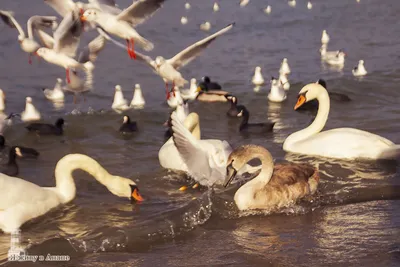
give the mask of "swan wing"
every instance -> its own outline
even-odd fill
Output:
[[[294,143],[294,152],[305,154],[316,155],[327,157],[352,159],[357,158],[367,158],[374,159],[379,158],[379,155],[384,151],[394,146],[394,143],[387,139],[378,135],[369,132],[351,128],[338,128],[319,133],[301,141]]]

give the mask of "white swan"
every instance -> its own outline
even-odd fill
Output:
[[[126,103],[128,103],[126,99],[124,97],[121,86],[120,85],[116,85],[115,88],[115,92],[113,101],[112,105],[112,109],[119,113],[126,110],[131,109],[131,107]]]
[[[4,94],[3,90],[0,89],[0,112],[3,112],[5,109],[5,92]]]
[[[30,97],[26,97],[26,102],[25,109],[21,114],[21,118],[24,122],[40,120],[41,119],[41,115],[39,111],[37,110],[33,104],[32,98]]]
[[[285,90],[282,87],[278,80],[273,77],[272,76],[271,83],[271,87],[270,91],[268,95],[268,100],[272,102],[283,102],[287,97]]]
[[[252,83],[256,86],[260,86],[264,84],[264,79],[261,72],[261,67],[259,66],[258,65],[255,69],[254,75],[252,79]]]
[[[169,92],[168,99],[167,97],[167,102],[168,106],[172,108],[176,108],[180,102],[183,102],[183,100],[181,96],[179,88],[176,85],[173,89],[173,91]]]
[[[299,93],[297,102],[294,108],[295,109],[316,98],[319,103],[319,107],[317,115],[313,123],[306,128],[290,135],[285,141],[283,145],[283,149],[288,152],[327,157],[331,158],[352,159],[362,158],[369,159],[391,159],[400,156],[400,145],[396,145],[389,140],[378,135],[368,132],[352,128],[339,128],[321,132],[328,118],[330,107],[330,101],[328,93],[324,87],[316,83],[312,83],[303,87]]]
[[[186,25],[188,21],[187,17],[183,16],[181,18],[181,23],[182,25]]]
[[[330,38],[326,30],[323,30],[321,38],[321,42],[323,45],[327,45],[329,43],[330,39]]]
[[[216,1],[213,6],[213,10],[214,12],[218,12],[220,8],[219,7],[218,3]]]
[[[43,89],[43,92],[46,98],[51,101],[56,101],[56,102],[60,101],[64,101],[64,93],[62,89],[62,82],[63,82],[61,78],[57,78],[57,81],[54,87],[54,89],[46,89],[48,88]]]
[[[279,78],[279,82],[283,88],[283,89],[287,91],[288,90],[290,89],[290,85],[289,81],[287,77],[288,76],[282,73],[280,73]]]
[[[264,13],[269,14],[271,13],[272,9],[270,5],[269,5],[264,9]]]
[[[72,172],[77,169],[81,169],[89,173],[98,181],[105,186],[113,194],[120,197],[132,198],[141,201],[143,200],[138,191],[136,184],[132,180],[118,176],[111,175],[97,162],[93,159],[85,155],[79,154],[69,154],[58,161],[55,170],[56,187],[42,187],[22,179],[1,174],[0,175],[0,229],[4,232],[8,233],[17,230],[26,222],[32,219],[43,215],[52,209],[60,205],[70,202],[75,198],[76,192],[76,186],[72,176]]]
[[[200,29],[204,31],[209,31],[211,28],[211,23],[207,21],[205,22],[200,25]]]
[[[180,90],[180,93],[181,97],[185,100],[195,100],[197,97],[199,93],[198,91],[197,80],[194,78],[193,77],[190,81],[190,88],[185,90]]]
[[[143,109],[145,105],[145,100],[143,96],[142,90],[141,89],[140,84],[135,84],[134,92],[132,100],[130,104],[134,109]]]
[[[367,71],[364,66],[364,60],[359,60],[358,66],[354,67],[352,70],[353,75],[356,76],[365,76],[367,73]]]
[[[234,200],[239,210],[263,209],[272,210],[284,207],[294,203],[299,199],[315,193],[319,182],[319,175],[317,170],[312,166],[308,164],[302,164],[290,163],[274,165],[274,161],[269,151],[262,147],[254,145],[244,145],[234,150],[230,155],[227,162],[226,169],[227,176],[223,186],[227,187],[235,177],[238,171],[250,160],[257,159],[261,160],[261,172],[253,179],[249,181],[238,189],[234,196]]]
[[[279,72],[280,74],[284,74],[287,75],[291,73],[291,70],[289,66],[287,58],[284,58],[281,64],[281,66]]]

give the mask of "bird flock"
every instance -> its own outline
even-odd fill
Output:
[[[43,0],[62,18],[60,23],[56,16],[34,16],[27,21],[27,35],[14,17],[18,15],[11,11],[0,10],[0,16],[5,24],[18,30],[17,39],[21,48],[29,57],[38,56],[50,64],[65,69],[66,85],[61,78],[57,78],[53,89],[43,88],[44,97],[53,102],[64,101],[64,91],[72,92],[75,96],[92,90],[96,61],[107,42],[113,44],[134,61],[142,62],[165,82],[166,101],[173,110],[166,124],[165,141],[158,153],[159,163],[163,168],[185,172],[193,179],[193,183],[178,188],[183,191],[189,188],[221,186],[226,187],[233,183],[242,183],[248,173],[254,179],[248,180],[235,192],[234,201],[239,210],[260,209],[274,210],[291,204],[304,197],[313,195],[316,191],[320,180],[318,169],[311,165],[294,163],[275,164],[272,156],[268,150],[260,146],[246,145],[234,149],[227,141],[215,139],[201,139],[200,115],[189,111],[189,101],[217,102],[231,103],[226,116],[242,119],[237,131],[250,135],[258,135],[276,131],[274,122],[250,122],[250,112],[244,105],[240,105],[236,96],[224,90],[219,83],[211,81],[210,77],[204,76],[199,84],[194,77],[189,82],[180,71],[209,47],[214,41],[232,30],[234,22],[187,47],[168,60],[161,56],[153,58],[137,50],[151,51],[156,45],[136,31],[135,27],[148,19],[168,1],[164,0],[139,0],[123,10],[112,0],[91,0],[87,3],[64,0]],[[14,176],[18,174],[18,166],[15,161],[16,157],[37,157],[40,153],[32,148],[14,146],[7,150],[8,161],[1,170],[0,181],[0,229],[5,232],[16,232],[25,222],[45,214],[52,209],[73,200],[77,190],[71,173],[76,169],[85,170],[114,195],[137,201],[144,201],[135,182],[129,179],[108,173],[100,164],[90,157],[80,154],[69,154],[58,162],[55,171],[56,186],[51,188],[39,186]],[[294,110],[313,108],[312,103],[317,103],[317,115],[309,126],[288,136],[282,145],[283,151],[320,157],[351,160],[360,159],[397,159],[400,154],[400,146],[376,134],[353,128],[340,128],[322,131],[328,119],[331,101],[352,101],[346,96],[328,91],[326,81],[320,81],[307,84],[300,90]],[[288,98],[290,68],[288,58],[283,58],[277,78],[271,77],[271,87],[267,99],[272,102],[280,103]],[[131,102],[124,98],[122,87],[117,83],[111,108],[120,114],[132,108],[141,109],[146,105],[140,85],[135,83],[133,98]],[[5,147],[4,129],[14,117],[19,116],[24,122],[41,121],[41,114],[33,104],[33,99],[27,96],[25,110],[20,114],[1,115],[0,120],[0,147]],[[328,51],[330,37],[325,29],[322,33],[320,53],[322,61],[332,65],[343,66],[346,54],[342,50]],[[58,118],[54,124],[35,122],[26,125],[27,131],[42,135],[63,135],[64,118]],[[139,130],[141,126],[123,114],[123,121],[119,131],[129,135]],[[255,85],[254,91],[258,92],[265,83],[260,66],[256,66],[251,82]],[[78,52],[81,35],[90,30],[99,34]],[[355,77],[368,74],[361,59],[352,72]],[[209,31],[212,27],[208,21],[200,25],[201,30]],[[0,91],[0,109],[4,110],[4,92]],[[261,165],[253,166],[247,163],[254,159],[260,159]],[[213,12],[218,12],[222,8],[216,1],[212,7]],[[238,7],[244,7],[249,4],[250,0],[240,0]],[[270,5],[263,10],[267,15],[273,11]],[[189,20],[186,16],[181,18],[181,24],[187,24]],[[296,0],[290,0],[287,5],[296,7]],[[312,2],[307,2],[307,9],[313,9]],[[185,9],[191,9],[190,3],[185,3]]]

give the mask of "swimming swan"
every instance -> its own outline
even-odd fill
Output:
[[[62,204],[66,204],[74,199],[76,194],[76,186],[72,174],[75,169],[82,169],[90,174],[116,196],[130,198],[140,201],[144,200],[139,193],[136,184],[132,180],[118,176],[111,175],[95,160],[85,155],[79,154],[69,154],[58,161],[55,170],[56,187],[42,187],[22,179],[0,174],[0,229],[7,234],[17,230],[26,222],[37,217],[44,215],[52,209]]]
[[[308,164],[304,164],[288,163],[275,165],[272,156],[269,151],[262,147],[254,145],[245,145],[238,148],[230,154],[227,162],[226,169],[227,176],[223,186],[227,187],[235,177],[238,171],[250,160],[258,158],[261,162],[261,172],[254,178],[239,188],[235,194],[234,200],[239,210],[260,209],[272,209],[281,208],[295,202],[299,199],[315,193],[319,182],[319,175],[317,170],[312,166]]]
[[[317,115],[313,123],[306,128],[290,135],[285,141],[283,145],[283,149],[288,152],[320,156],[332,158],[351,159],[361,158],[370,159],[392,159],[400,156],[400,145],[396,145],[387,139],[375,134],[357,129],[351,128],[339,128],[321,132],[328,118],[330,107],[330,99],[327,91],[321,84],[313,83],[303,87],[299,93],[297,102],[294,108],[295,110],[305,103],[315,99],[319,102],[319,107]]]

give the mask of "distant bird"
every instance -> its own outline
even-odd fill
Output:
[[[19,171],[19,169],[18,165],[16,161],[16,157],[23,157],[23,155],[20,148],[16,146],[13,146],[9,151],[8,162],[4,164],[0,164],[0,173],[2,173],[6,175],[13,176],[18,175]]]
[[[124,97],[121,86],[120,85],[116,85],[115,87],[114,100],[113,98],[112,109],[115,110],[117,112],[121,112],[127,110],[132,108],[128,105],[128,104],[127,100]]]
[[[271,122],[263,123],[249,123],[249,116],[250,116],[249,112],[245,106],[240,105],[238,106],[239,112],[236,117],[241,117],[243,118],[239,128],[239,131],[245,133],[262,133],[269,132],[273,131],[273,126],[274,128],[275,123]]]
[[[171,91],[176,85],[180,88],[184,86],[188,82],[182,76],[182,75],[178,70],[189,63],[193,60],[218,37],[229,31],[235,25],[232,23],[227,26],[219,31],[193,44],[180,52],[170,59],[164,59],[163,57],[159,56],[154,60],[150,57],[137,52],[137,59],[144,62],[154,70],[158,75],[162,77],[166,85],[166,89],[167,97],[169,96],[168,82],[172,82],[172,86]],[[105,32],[101,32],[105,37],[106,39],[111,41],[118,46],[124,48],[122,44],[113,39],[107,34]]]
[[[30,124],[25,128],[30,132],[34,132],[40,135],[62,135],[63,133],[63,131],[64,119],[60,118],[58,118],[54,125],[42,123],[34,123]]]
[[[198,95],[197,88],[197,80],[194,78],[193,77],[190,81],[190,89],[180,90],[181,95],[184,101],[185,100],[195,100]]]
[[[137,125],[138,124],[134,121],[135,122],[131,122],[130,117],[126,115],[124,116],[123,117],[123,123],[120,128],[119,131],[122,133],[129,133],[136,132],[138,130]]]
[[[284,74],[287,75],[291,73],[291,70],[289,66],[287,58],[284,58],[281,64],[281,66],[279,72],[280,74]]]
[[[183,102],[183,100],[181,96],[179,88],[175,86],[171,92],[169,92],[169,96],[167,98],[167,102],[168,106],[172,108],[176,108],[179,104],[179,103]]]
[[[247,5],[248,4],[250,0],[240,0],[240,6],[243,7]]]
[[[323,30],[321,39],[321,43],[327,45],[329,43],[330,39],[330,38],[326,30]]]
[[[142,92],[140,85],[141,84],[135,84],[134,92],[132,100],[130,104],[130,106],[134,108],[135,109],[143,109],[146,103],[144,98]]]
[[[335,57],[333,57],[325,59],[326,62],[331,65],[342,66],[343,66],[345,62],[345,58],[346,54],[344,52],[340,51],[340,53],[339,51]]]
[[[358,66],[354,67],[352,71],[353,75],[356,76],[363,76],[367,74],[367,71],[364,66],[364,60],[359,60]]]
[[[214,12],[218,12],[220,8],[219,7],[218,3],[216,1],[213,6],[213,10]]]
[[[190,3],[185,3],[185,9],[189,10],[191,7]]]
[[[296,5],[296,0],[289,0],[288,4],[290,5],[288,6],[295,7]]]
[[[307,7],[309,10],[312,9],[313,6],[311,2],[309,1],[308,0]]]
[[[211,28],[211,23],[207,21],[205,22],[200,25],[200,29],[204,31],[209,31]]]
[[[41,119],[41,115],[39,111],[37,110],[33,104],[32,98],[30,97],[26,97],[26,101],[25,110],[21,113],[21,117],[22,121],[26,122],[31,121],[36,121]]]
[[[188,21],[187,17],[183,17],[185,16],[181,17],[181,24],[185,25],[185,23],[186,25]]]
[[[287,96],[285,91],[278,80],[276,78],[272,77],[271,80],[271,87],[270,91],[268,95],[268,100],[272,102],[283,102],[285,99],[286,101]]]
[[[271,6],[269,4],[264,10],[264,11],[266,14],[270,14],[272,10]]]
[[[57,81],[54,87],[54,89],[50,89],[44,88],[43,91],[44,94],[47,99],[55,102],[64,101],[64,93],[62,87],[62,82],[63,82],[61,78],[57,78]]]
[[[255,69],[254,75],[252,79],[252,83],[256,86],[260,86],[264,84],[264,79],[261,72],[261,67],[259,66],[258,65]]]

